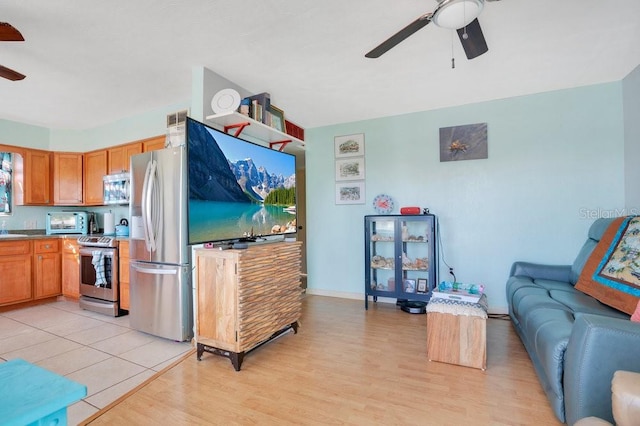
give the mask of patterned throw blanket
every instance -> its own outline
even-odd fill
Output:
[[[633,313],[640,297],[640,217],[634,216],[616,218],[608,228],[588,259],[576,285],[575,288],[597,299],[601,302],[629,314]]]
[[[97,287],[107,285],[107,282],[105,274],[105,266],[104,255],[101,250],[93,250],[92,253],[92,264],[94,267],[96,274],[96,279],[95,286]]]

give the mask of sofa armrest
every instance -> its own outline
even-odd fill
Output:
[[[571,265],[547,265],[525,262],[515,262],[512,266],[510,273],[510,276],[527,276],[536,279],[545,279],[566,282],[570,282]]]
[[[572,426],[579,418],[594,416],[613,422],[611,382],[615,371],[620,370],[640,372],[640,324],[627,320],[596,315],[585,314],[576,316],[575,321],[565,354],[564,367],[564,390],[566,422]]]

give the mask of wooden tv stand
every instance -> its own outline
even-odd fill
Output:
[[[302,289],[300,285],[301,263],[301,242],[276,242],[251,245],[246,249],[221,250],[217,249],[195,249],[196,283],[196,325],[197,359],[201,360],[203,352],[229,357],[236,371],[239,371],[245,354],[267,342],[291,330],[296,333],[301,312]]]

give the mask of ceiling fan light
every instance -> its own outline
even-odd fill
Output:
[[[433,22],[440,27],[451,29],[458,29],[467,25],[479,16],[484,6],[484,0],[442,0],[432,19]]]

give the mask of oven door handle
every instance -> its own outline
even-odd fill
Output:
[[[104,257],[115,257],[115,249],[107,249],[95,247],[93,248],[80,248],[79,253],[82,256],[92,256],[94,251],[100,251],[102,252]]]
[[[131,269],[135,270],[139,272],[144,273],[156,275],[177,275],[179,267],[164,268],[160,267],[147,267],[132,263],[130,265]]]

